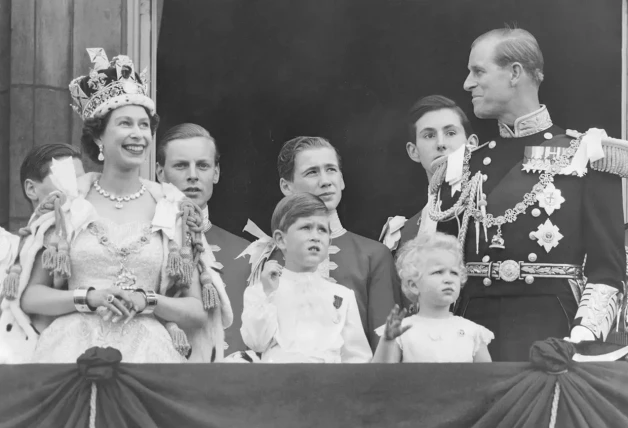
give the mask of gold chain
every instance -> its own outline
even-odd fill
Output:
[[[533,186],[532,190],[524,195],[523,200],[515,205],[514,208],[507,209],[503,215],[496,217],[489,213],[484,215],[481,210],[475,207],[475,203],[471,197],[469,201],[469,208],[474,219],[478,220],[488,228],[495,226],[501,227],[504,223],[511,223],[515,222],[519,215],[525,212],[529,206],[534,205],[537,201],[537,195],[543,193],[548,185],[554,181],[554,176],[562,171],[562,169],[570,164],[570,159],[576,152],[580,144],[581,137],[571,141],[570,146],[558,159],[554,164],[549,166],[549,171],[540,174],[539,182]]]
[[[489,213],[484,215],[481,210],[477,208],[474,199],[469,195],[474,194],[482,178],[480,170],[470,181],[469,161],[471,156],[471,151],[466,151],[463,161],[463,174],[461,195],[454,205],[446,211],[441,211],[439,205],[440,197],[435,197],[430,208],[429,214],[431,219],[438,222],[450,220],[459,213],[461,208],[465,203],[472,217],[487,227],[500,226],[506,223],[513,223],[521,213],[525,213],[526,209],[536,203],[538,194],[543,193],[547,186],[554,181],[554,176],[570,164],[570,158],[574,156],[581,142],[581,136],[571,141],[570,146],[559,158],[554,164],[549,166],[549,171],[541,173],[539,182],[533,186],[532,190],[524,195],[523,200],[510,209],[507,209],[503,215],[496,217]],[[430,193],[439,193],[445,176],[441,171],[430,184]],[[446,167],[440,166],[439,171]]]

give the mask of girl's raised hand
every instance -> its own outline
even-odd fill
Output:
[[[407,313],[407,309],[400,310],[398,305],[395,305],[387,318],[384,334],[384,340],[393,340],[400,336],[404,333],[411,328],[411,325],[402,326],[402,322],[405,317]]]

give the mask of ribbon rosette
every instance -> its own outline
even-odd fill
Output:
[[[111,347],[103,348],[97,347],[93,347],[86,350],[77,360],[79,374],[88,381],[99,381],[112,379],[116,375],[122,356],[119,350]]]

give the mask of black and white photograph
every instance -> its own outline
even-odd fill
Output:
[[[0,0],[0,428],[177,428],[349,428],[623,428],[628,421],[628,0],[99,0]]]

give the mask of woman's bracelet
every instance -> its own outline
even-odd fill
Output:
[[[152,314],[156,307],[158,302],[157,295],[153,290],[146,290],[138,288],[134,290],[134,292],[142,294],[145,299],[146,303],[145,308],[141,311],[137,313],[143,314]]]
[[[90,307],[87,301],[87,294],[91,291],[96,289],[93,286],[88,288],[78,288],[74,290],[73,295],[73,299],[75,307],[77,311],[85,313],[94,312],[95,310]]]

